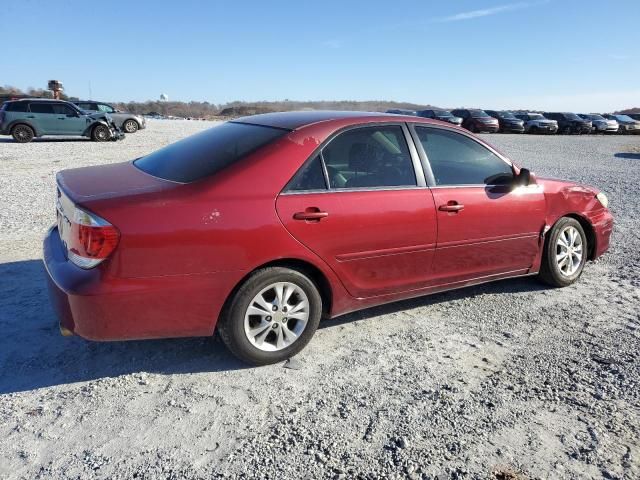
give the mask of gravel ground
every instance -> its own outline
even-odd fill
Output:
[[[309,346],[288,364],[248,369],[231,357],[217,338],[111,343],[95,343],[60,336],[47,299],[41,257],[41,238],[54,219],[54,174],[62,168],[129,160],[212,124],[204,122],[150,121],[148,128],[117,143],[97,144],[86,141],[39,141],[23,146],[0,138],[0,478],[406,478],[417,479],[640,478],[640,162],[640,138],[589,136],[545,136],[491,135],[489,141],[540,175],[556,176],[596,185],[608,194],[617,221],[611,251],[596,263],[588,264],[579,283],[564,289],[546,289],[532,278],[498,282],[373,309],[325,322]]]

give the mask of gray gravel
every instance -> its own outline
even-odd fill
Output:
[[[324,323],[309,346],[290,364],[248,369],[231,357],[216,338],[100,344],[60,337],[46,295],[40,240],[54,218],[54,173],[62,168],[131,159],[212,124],[203,122],[151,121],[148,128],[115,144],[60,141],[19,145],[0,139],[0,478],[409,478],[413,479],[640,478],[640,195],[640,137],[487,135],[488,139],[515,160],[539,173],[595,184],[608,194],[617,221],[611,252],[588,266],[579,284],[563,289],[547,289],[532,279],[504,281],[368,310]]]

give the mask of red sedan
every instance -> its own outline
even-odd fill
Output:
[[[467,131],[452,125],[417,117],[355,112],[292,112],[252,116],[228,122],[178,142],[134,161],[61,171],[57,178],[57,225],[50,229],[44,242],[44,258],[54,305],[64,334],[76,334],[92,341],[212,335],[216,328],[231,351],[248,363],[263,364],[284,360],[300,351],[313,336],[321,317],[333,317],[370,306],[509,277],[536,275],[551,286],[566,286],[578,280],[586,261],[596,259],[608,249],[613,222],[605,196],[594,188],[565,181],[537,178]]]

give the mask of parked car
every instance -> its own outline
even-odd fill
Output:
[[[403,115],[416,116],[416,111],[412,110],[404,109],[390,109],[385,112],[391,114]]]
[[[577,114],[568,112],[545,112],[544,115],[548,119],[557,121],[558,125],[558,133],[570,134],[573,133],[578,134],[591,133],[592,128],[592,124],[590,120],[586,120],[578,116]]]
[[[482,110],[476,109],[456,109],[451,111],[452,114],[458,117],[462,118],[461,126],[474,133],[487,132],[494,133],[499,130],[499,122]]]
[[[134,133],[141,129],[146,128],[146,121],[144,116],[126,112],[119,111],[114,107],[105,103],[93,101],[75,101],[74,103],[82,110],[90,112],[103,112],[107,113],[111,116],[118,127],[128,133]]]
[[[625,114],[604,114],[603,116],[607,119],[612,120],[616,120],[619,125],[618,134],[640,134],[640,121],[635,120],[631,117]]]
[[[530,112],[525,113],[515,113],[516,118],[523,120],[524,124],[525,132],[535,134],[540,133],[553,134],[558,131],[558,125],[557,121],[545,118],[542,114]]]
[[[605,119],[602,115],[596,114],[579,114],[579,117],[592,122],[592,133],[617,133],[619,126],[617,121],[612,119]]]
[[[633,119],[637,121],[640,121],[640,113],[628,113],[624,115],[626,115]]]
[[[482,140],[455,127],[424,118],[407,119],[381,113],[306,111],[264,114],[236,119],[182,140],[133,161],[65,170],[57,174],[57,220],[44,239],[44,258],[53,304],[61,323],[61,332],[95,340],[113,340],[212,335],[215,329],[232,352],[247,363],[264,364],[285,360],[300,351],[311,339],[322,317],[332,317],[380,304],[499,279],[537,274],[542,281],[557,287],[570,285],[580,277],[586,261],[596,259],[607,250],[613,223],[606,196],[595,188],[567,181],[540,178],[515,164]]]
[[[32,141],[36,137],[52,135],[79,136],[85,136],[97,141],[117,140],[123,138],[124,134],[120,131],[108,114],[104,113],[89,114],[80,110],[72,103],[60,100],[34,98],[4,102],[0,108],[0,135],[12,135],[15,140],[20,143],[26,143]]]
[[[459,126],[462,124],[462,118],[454,116],[450,111],[439,109],[429,109],[416,112],[419,117],[434,119],[450,123]]]
[[[525,129],[523,120],[517,118],[512,112],[508,111],[501,111],[485,110],[487,114],[494,118],[498,119],[499,127],[499,131],[504,132],[520,133],[524,133]]]

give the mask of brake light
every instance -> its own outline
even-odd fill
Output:
[[[73,263],[82,268],[88,269],[96,266],[110,256],[118,245],[120,236],[119,231],[107,221],[96,215],[75,207],[68,226],[69,230],[63,239],[67,246],[68,257]]]

